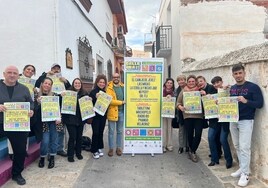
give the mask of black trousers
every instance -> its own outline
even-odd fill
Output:
[[[81,155],[82,136],[83,132],[84,124],[80,125],[66,124],[67,129],[69,134],[68,146],[67,153],[68,157],[73,157],[75,152],[76,156]]]
[[[92,139],[91,152],[94,153],[98,151],[98,149],[102,149],[104,148],[103,139],[103,134],[106,122],[106,116],[95,115],[97,116],[93,117],[92,126],[92,132],[93,130]]]
[[[184,119],[184,126],[187,130],[188,136],[188,140],[189,146],[191,150],[191,152],[193,152],[195,153],[200,143],[202,134],[203,126],[202,127],[203,121],[202,119],[194,118],[186,118],[188,119]]]

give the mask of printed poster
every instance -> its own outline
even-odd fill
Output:
[[[29,132],[30,130],[30,119],[29,115],[30,107],[30,103],[28,102],[6,102],[8,103],[4,103],[4,105],[7,109],[4,113],[4,131],[25,131]]]
[[[125,110],[124,127],[124,153],[131,154],[147,154],[162,153],[162,116],[161,118],[162,110],[162,87],[163,83],[162,78],[164,66],[164,60],[161,58],[125,58],[124,68],[125,96],[126,105],[124,106]]]
[[[189,113],[193,114],[202,113],[201,98],[200,91],[192,91],[188,92],[183,92],[183,105],[185,109],[185,113]]]
[[[80,109],[82,121],[83,121],[90,118],[95,116],[95,111],[93,109],[93,104],[91,98],[88,96],[83,96],[85,97],[81,97],[79,100]]]
[[[76,114],[77,96],[77,92],[73,91],[71,91],[67,90],[69,91],[64,91],[64,93],[62,97],[62,104],[61,113],[65,114],[69,114],[74,115]]]
[[[94,111],[103,116],[104,116],[104,115],[106,112],[112,99],[112,96],[109,95],[101,91],[100,90],[100,94],[99,97],[98,97],[93,109],[94,109]]]
[[[202,101],[204,109],[205,115],[205,119],[218,118],[218,107],[216,103],[217,97],[219,95],[215,94],[211,94],[210,96],[210,94],[208,95],[202,96]]]
[[[219,118],[219,122],[238,122],[239,118],[238,101],[237,97],[220,97],[222,98],[218,98],[218,102]]]
[[[62,119],[61,118],[60,109],[59,100],[59,96],[42,96],[41,101],[41,112],[42,122],[54,121]]]
[[[24,77],[21,76],[18,81],[20,83],[24,85],[28,88],[33,101],[34,101],[34,88],[36,80],[30,78]]]
[[[170,118],[174,118],[175,116],[175,108],[176,98],[174,97],[163,97],[162,100],[163,100],[162,103],[162,112],[161,116],[163,117]]]
[[[218,88],[218,97],[229,97],[230,95],[230,88],[225,89],[221,88]]]
[[[52,75],[48,75],[48,77],[49,77],[53,80],[52,91],[53,92],[58,93],[56,94],[61,94],[61,92],[66,90],[65,88],[64,81],[63,83],[60,79],[60,77],[62,77],[60,73],[58,74]]]

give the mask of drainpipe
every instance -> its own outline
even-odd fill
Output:
[[[57,15],[58,11],[57,7],[58,1],[59,0],[54,0],[54,4],[53,11],[54,9],[53,16],[53,28],[54,26],[53,31],[54,29],[53,34],[53,41],[54,39],[53,43],[54,45],[53,54],[53,63],[57,63],[61,64],[58,61],[58,13]]]

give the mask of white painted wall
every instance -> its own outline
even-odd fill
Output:
[[[265,9],[266,8],[254,5],[250,2],[244,1],[229,1],[207,2],[202,2],[204,3],[190,4],[186,6],[181,6],[180,11],[180,17],[181,49],[181,59],[191,57],[197,60],[197,61],[220,55],[228,52],[264,42],[263,30],[265,18]]]
[[[16,65],[21,71],[26,64],[32,64],[36,65],[37,71],[37,76],[48,69],[49,66],[55,62],[56,58],[55,49],[56,45],[54,29],[54,18],[55,12],[54,5],[54,0],[28,0],[26,1],[16,0],[10,1],[1,1],[0,12],[0,49],[1,53],[0,58],[0,71],[2,72],[7,65]],[[0,77],[2,78],[2,73]]]
[[[180,53],[180,31],[179,18],[180,20],[179,14],[180,2],[179,4],[177,0],[162,0],[159,12],[159,21],[158,25],[172,25],[172,51],[170,56],[166,58],[165,59],[166,66],[165,67],[165,72],[164,77],[166,78],[168,75],[168,66],[172,65],[171,66],[171,76],[175,81],[177,76],[181,74]]]
[[[53,63],[60,63],[63,75],[71,82],[74,78],[79,76],[78,55],[78,45],[77,38],[87,36],[92,47],[93,57],[96,60],[97,54],[103,58],[103,67],[105,74],[107,70],[106,62],[109,60],[113,61],[114,57],[113,53],[105,39],[107,30],[112,35],[113,32],[112,27],[112,14],[107,1],[101,1],[95,0],[89,13],[86,12],[78,0],[28,0],[27,1],[15,0],[10,1],[2,1],[0,8],[0,48],[1,52],[0,61],[0,69],[3,73],[4,68],[8,65],[14,64],[21,70],[27,64],[34,64],[37,70],[36,79],[43,73],[48,71]],[[73,56],[73,69],[67,69],[65,61],[65,52],[66,48],[71,48]],[[100,36],[93,27],[85,18],[77,7],[75,2],[81,5],[82,9],[95,26],[100,33]]]

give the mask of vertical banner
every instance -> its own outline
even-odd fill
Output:
[[[124,130],[124,153],[137,154],[146,154],[162,153],[162,122],[161,113],[162,91],[162,77],[164,66],[164,60],[161,58],[125,58],[124,69],[125,77],[125,99],[126,103],[125,107]]]

